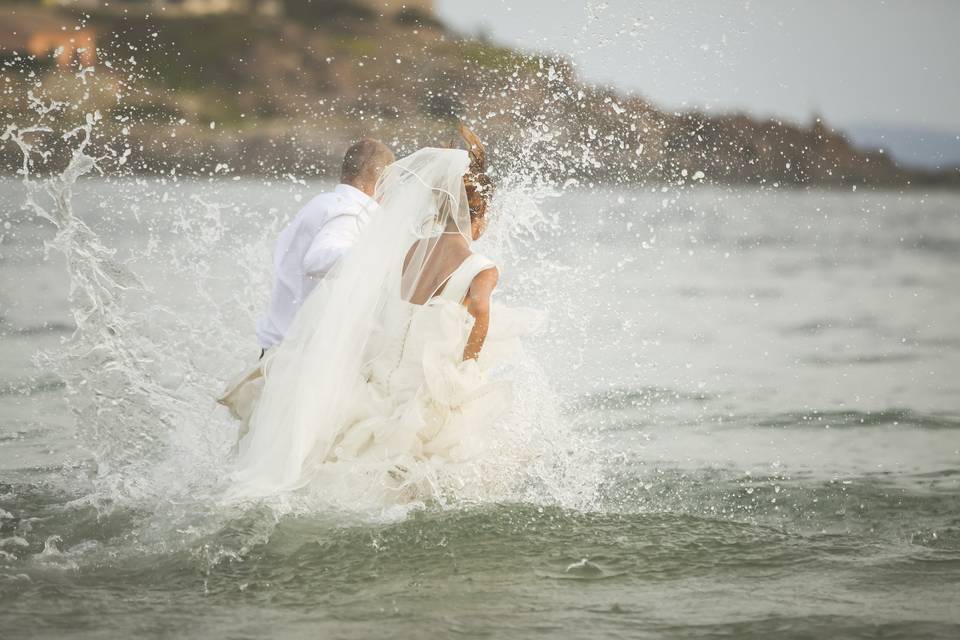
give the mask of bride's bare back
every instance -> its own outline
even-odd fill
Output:
[[[463,236],[457,233],[444,235],[433,245],[407,301],[422,306],[432,298],[441,295],[453,275],[473,254]],[[488,331],[490,315],[490,299],[499,277],[498,269],[491,264],[475,274],[461,301],[475,321],[462,355],[465,360],[478,358]],[[404,267],[406,270],[417,248],[416,243],[408,252]]]
[[[424,304],[433,297],[442,293],[444,286],[450,277],[472,253],[464,237],[458,233],[445,233],[436,241],[423,265],[414,287],[408,298],[409,302],[420,305]],[[418,245],[415,243],[408,252],[404,265],[404,273]]]

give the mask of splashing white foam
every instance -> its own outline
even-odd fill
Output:
[[[79,436],[94,460],[93,494],[100,503],[143,502],[168,504],[155,512],[190,518],[181,505],[192,504],[195,511],[216,510],[227,474],[234,427],[212,403],[221,382],[238,363],[251,336],[245,335],[268,286],[269,248],[283,215],[293,212],[294,201],[282,212],[275,209],[265,218],[260,211],[234,204],[239,199],[221,191],[228,183],[199,184],[163,178],[119,182],[114,189],[138,189],[141,200],[163,200],[165,215],[142,219],[137,201],[130,211],[99,211],[101,215],[139,224],[131,259],[124,263],[74,211],[74,190],[81,177],[101,170],[89,147],[100,116],[91,112],[80,126],[68,130],[60,137],[73,145],[69,163],[61,173],[45,179],[34,174],[34,157],[50,158],[39,134],[57,134],[55,125],[9,126],[3,136],[20,148],[27,208],[56,226],[56,236],[47,246],[65,255],[70,279],[70,296],[76,330],[60,349],[42,354],[38,362],[65,380],[68,401],[76,417]],[[529,358],[514,372],[517,408],[484,459],[457,469],[439,470],[446,483],[436,504],[451,506],[494,501],[540,502],[573,507],[589,506],[597,482],[588,447],[566,425],[544,372]],[[520,160],[501,171],[501,189],[484,249],[506,264],[535,245],[539,229],[558,223],[542,214],[539,202],[561,191],[538,175],[541,135],[529,135],[520,146],[530,162]],[[321,495],[282,496],[266,501],[277,513],[325,508],[383,510],[383,502],[358,503],[348,478],[340,478],[344,492],[326,491]],[[37,102],[41,117],[53,106]],[[237,226],[254,225],[254,232],[237,232]],[[417,508],[415,501],[400,508]]]

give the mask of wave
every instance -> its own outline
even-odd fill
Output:
[[[922,359],[920,355],[915,353],[879,353],[877,354],[867,354],[844,356],[825,356],[819,355],[802,358],[802,362],[810,365],[827,367],[853,365],[869,365],[914,362]]]
[[[63,380],[50,376],[43,376],[25,381],[16,381],[4,383],[0,383],[0,397],[20,395],[23,396],[30,396],[64,389],[66,385]]]
[[[888,425],[929,429],[960,429],[960,414],[948,412],[927,412],[901,407],[892,407],[876,410],[822,410],[790,411],[775,413],[700,413],[694,423],[685,418],[670,423],[691,426],[706,424],[712,427],[797,427],[834,428],[880,426]],[[594,392],[581,395],[566,408],[569,413],[579,413],[597,410],[607,412],[627,412],[638,409],[649,409],[687,404],[703,407],[720,398],[719,395],[703,392],[695,392],[666,387],[647,386],[635,389],[621,388]],[[627,430],[641,425],[636,414],[629,414],[627,418],[611,421],[606,422]]]
[[[883,426],[887,425],[931,429],[960,429],[960,415],[943,412],[926,413],[905,408],[890,408],[872,411],[837,410],[831,411],[788,412],[770,415],[744,415],[732,420],[738,423],[748,422],[760,427],[811,427],[822,428],[828,425],[832,428]]]
[[[960,624],[919,619],[893,620],[879,620],[873,613],[861,615],[777,615],[755,619],[732,622],[694,625],[666,624],[654,626],[649,630],[659,635],[705,638],[828,638],[884,638],[910,640],[921,638],[933,639],[938,638],[951,639],[960,634]]]
[[[877,319],[872,316],[860,316],[855,318],[825,317],[783,327],[779,333],[786,336],[796,335],[815,336],[831,331],[856,330],[875,330],[878,326]]]
[[[16,327],[9,324],[6,330],[8,335],[31,336],[49,334],[60,334],[71,333],[76,330],[76,326],[71,323],[52,321],[54,322],[46,322],[42,324],[23,327]],[[0,318],[0,324],[5,324],[4,320]]]
[[[636,408],[643,408],[658,405],[672,405],[689,402],[700,404],[716,399],[715,395],[703,392],[693,392],[667,387],[648,386],[635,389],[625,388],[615,388],[583,394],[573,402],[573,410],[591,409],[618,410]]]
[[[7,529],[0,538],[22,537],[8,549],[18,563],[48,556],[52,538],[56,537],[55,549],[78,565],[101,571],[123,566],[125,579],[149,583],[162,575],[171,580],[191,579],[198,571],[211,579],[210,588],[235,589],[241,573],[252,581],[308,575],[345,587],[363,577],[373,565],[448,575],[452,552],[461,567],[485,564],[514,567],[517,562],[541,577],[594,580],[627,574],[676,579],[708,571],[748,571],[760,569],[788,569],[872,558],[881,563],[948,560],[960,550],[956,528],[926,528],[902,539],[900,521],[892,516],[917,501],[915,513],[927,515],[950,505],[940,500],[906,496],[882,498],[880,491],[849,490],[831,484],[809,489],[787,484],[781,492],[744,489],[727,496],[729,511],[676,512],[663,503],[629,511],[582,511],[517,503],[442,509],[419,509],[362,521],[354,514],[322,512],[277,518],[271,510],[260,507],[241,511],[193,510],[190,520],[166,521],[172,513],[127,505],[114,508],[65,501],[69,496],[27,489],[28,499],[0,500]],[[877,559],[875,546],[863,543],[862,535],[876,536],[878,526],[884,538],[900,546],[899,558]],[[796,503],[811,511],[776,512],[769,496]],[[864,520],[864,516],[890,518],[883,526]],[[26,529],[18,524],[28,521],[36,523]]]
[[[957,259],[960,254],[960,238],[954,238],[938,236],[919,236],[914,238],[904,240],[903,245],[910,249],[923,253],[927,253],[946,257],[952,259]]]

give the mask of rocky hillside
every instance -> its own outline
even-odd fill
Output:
[[[900,170],[884,152],[855,150],[841,134],[822,121],[803,124],[754,119],[744,114],[667,113],[645,99],[582,83],[564,59],[530,55],[453,34],[429,16],[408,10],[386,18],[352,2],[303,3],[289,0],[282,17],[240,14],[185,18],[86,13],[61,14],[64,25],[86,24],[98,32],[98,63],[93,74],[54,67],[50,61],[5,51],[0,105],[5,123],[23,126],[36,120],[28,94],[66,103],[43,116],[46,122],[77,120],[77,111],[99,110],[104,118],[94,131],[106,162],[113,170],[159,173],[253,173],[308,176],[330,169],[351,139],[366,135],[383,138],[402,152],[449,140],[456,118],[467,119],[489,143],[501,169],[519,163],[550,179],[630,183],[693,181],[790,185],[861,185],[958,184],[958,173],[923,173]],[[18,157],[9,146],[2,148],[4,169],[14,169]]]

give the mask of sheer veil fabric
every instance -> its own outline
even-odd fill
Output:
[[[433,454],[451,455],[459,446],[451,436],[439,434],[452,416],[470,415],[469,405],[486,407],[486,416],[476,411],[473,422],[491,419],[490,408],[508,404],[507,394],[477,378],[476,362],[461,363],[462,343],[472,323],[459,301],[447,296],[450,305],[433,304],[436,291],[464,278],[466,268],[478,271],[493,265],[483,258],[454,263],[446,257],[452,240],[470,243],[470,215],[462,178],[469,166],[468,152],[457,149],[424,148],[386,168],[374,195],[382,205],[355,246],[305,302],[284,342],[269,353],[264,364],[265,385],[247,434],[242,441],[231,487],[237,496],[264,496],[300,488],[314,481],[319,470],[332,462],[349,460],[353,468],[374,467],[395,478],[409,472],[410,465]],[[429,426],[437,437],[428,443],[422,434]],[[409,343],[419,345],[420,352],[408,357]]]

